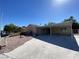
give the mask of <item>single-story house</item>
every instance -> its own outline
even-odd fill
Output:
[[[72,30],[73,32],[72,27],[72,22],[67,22],[63,23],[54,24],[51,26],[42,26],[36,27],[37,33],[40,34],[47,34],[56,35],[54,34],[59,35],[71,35],[73,33]]]
[[[71,35],[73,33],[72,30],[72,22],[66,22],[64,23],[54,24],[51,29],[53,35],[54,34],[58,34],[61,35],[59,34],[64,35]]]
[[[54,24],[51,26],[37,26],[32,24],[27,27],[28,30],[30,30],[35,34],[41,35],[48,34],[49,36],[49,34],[53,35],[57,34],[55,35],[71,35],[76,32],[77,33],[79,33],[79,27],[78,27],[74,29],[73,27],[73,23],[71,22],[67,22],[63,23]],[[75,26],[76,26],[76,25],[75,24]]]

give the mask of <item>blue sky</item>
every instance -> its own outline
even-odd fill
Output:
[[[51,0],[0,0],[0,25],[2,26],[0,26],[2,29],[5,24],[10,24],[11,23],[15,24],[19,26],[27,26],[29,24],[38,24],[36,25],[48,23],[49,21],[59,23],[57,22],[62,22],[64,19],[69,17],[70,16],[74,16],[77,20],[78,22],[79,20],[79,0],[69,0],[67,1],[65,0],[62,2],[63,1],[59,2],[61,1]]]

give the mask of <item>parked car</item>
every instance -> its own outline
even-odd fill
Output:
[[[9,35],[10,34],[2,31],[0,34],[1,37],[4,37]]]
[[[27,31],[25,32],[21,32],[20,35],[28,36],[32,36],[33,35],[32,31]]]

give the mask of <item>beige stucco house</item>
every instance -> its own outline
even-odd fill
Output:
[[[63,23],[54,24],[51,26],[41,26],[31,25],[27,27],[30,31],[31,29],[33,33],[40,35],[48,34],[49,36],[49,34],[52,35],[56,35],[54,34],[59,35],[72,35],[73,34],[72,23],[73,22],[65,22]],[[76,28],[76,30],[77,30],[77,29]]]
[[[61,23],[53,25],[51,29],[53,35],[54,34],[60,34],[65,35],[69,35],[73,33],[72,30],[72,22],[68,22],[64,23]]]
[[[36,27],[36,30],[37,34],[47,34],[56,35],[54,34],[63,35],[69,35],[73,33],[72,30],[72,23],[70,22],[65,23],[54,24],[51,26],[42,26]]]

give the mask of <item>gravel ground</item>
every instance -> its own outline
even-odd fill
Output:
[[[4,53],[5,52],[6,53],[11,51],[23,44],[31,39],[33,37],[27,36],[26,37],[24,36],[23,35],[21,39],[20,36],[16,36],[12,37],[0,38],[0,45],[3,45],[1,46],[5,45],[7,46],[3,47],[2,48],[0,51],[0,53]]]

